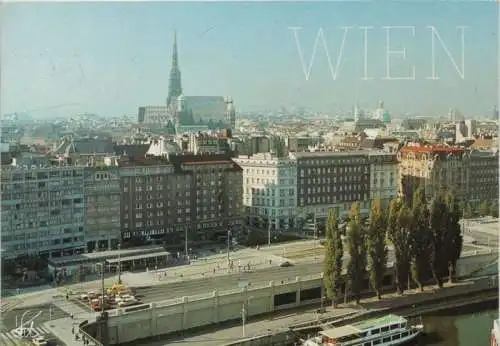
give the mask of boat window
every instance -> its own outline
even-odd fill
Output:
[[[405,338],[404,337],[408,336],[408,331],[404,332],[403,332],[401,336],[401,337]]]
[[[390,326],[390,330],[394,330],[398,328],[400,326],[398,324],[394,324]]]
[[[372,335],[379,334],[380,333],[380,329],[373,329],[371,332]]]
[[[393,336],[392,339],[392,340],[396,340],[401,338],[401,335],[399,334],[397,334]]]
[[[406,328],[406,323],[401,323],[400,327],[401,325],[401,328]]]
[[[391,337],[387,337],[383,339],[383,342],[386,343],[391,341]]]
[[[373,345],[377,345],[381,343],[381,339],[378,339],[373,341]]]
[[[382,333],[389,331],[389,327],[382,327],[381,330]]]
[[[366,342],[365,341],[364,346],[371,346],[371,342]]]
[[[360,338],[363,338],[367,336],[367,332],[364,332],[360,333]]]

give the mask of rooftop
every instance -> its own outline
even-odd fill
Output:
[[[382,317],[370,319],[355,323],[352,326],[362,331],[370,329],[377,327],[387,326],[393,324],[397,324],[406,322],[407,321],[403,317],[391,314]]]
[[[437,145],[429,145],[425,146],[406,146],[401,149],[402,152],[419,152],[440,153],[461,153],[465,152],[465,148],[456,147],[452,147]]]
[[[320,334],[330,339],[338,339],[347,336],[355,334],[358,334],[363,331],[359,329],[352,325],[345,325],[347,326],[343,326],[336,328],[325,330],[320,332]]]

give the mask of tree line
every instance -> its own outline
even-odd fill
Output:
[[[356,201],[351,207],[344,240],[338,223],[337,216],[333,209],[329,211],[325,233],[326,238],[323,277],[327,297],[335,305],[341,294],[341,288],[344,283],[354,299],[359,303],[364,281],[368,278],[370,286],[381,300],[383,281],[388,263],[389,246],[394,253],[395,284],[398,293],[402,294],[405,287],[409,286],[411,279],[423,292],[424,283],[431,279],[441,288],[445,278],[452,282],[456,274],[456,265],[461,253],[463,240],[459,221],[463,211],[459,202],[452,193],[448,192],[437,195],[428,204],[422,188],[414,192],[411,203],[407,203],[400,199],[391,200],[388,208],[384,208],[380,200],[374,200],[368,225],[363,224],[360,214],[360,204]],[[347,273],[344,280],[342,273],[344,258],[347,263]]]

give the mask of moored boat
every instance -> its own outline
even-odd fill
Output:
[[[412,324],[406,319],[400,316],[391,314],[386,316],[378,318],[374,318],[359,322],[335,328],[321,331],[318,336],[303,342],[303,346],[391,346],[402,345],[414,340],[423,332],[423,324]]]

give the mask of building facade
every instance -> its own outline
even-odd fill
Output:
[[[200,242],[214,240],[221,235],[226,235],[229,229],[242,227],[242,207],[241,203],[242,177],[241,169],[228,156],[212,155],[170,155],[166,157],[124,158],[119,160],[122,195],[121,218],[122,238],[125,243],[135,245],[151,242],[164,242],[168,245],[181,244],[187,236],[189,241]]]
[[[398,160],[400,164],[400,170],[398,194],[411,202],[413,192],[418,186],[424,189],[426,197],[430,199],[440,193],[447,191],[452,191],[461,200],[466,200],[469,189],[468,187],[469,175],[469,162],[467,153],[465,148],[434,145],[430,146],[413,145],[403,147],[398,153]]]
[[[472,150],[468,152],[468,169],[467,200],[473,208],[478,208],[481,203],[486,202],[498,206],[499,198],[498,182],[499,178],[499,157],[498,150],[494,149],[492,150]]]
[[[250,156],[239,156],[235,161],[240,165],[243,170],[243,203],[245,210],[248,224],[263,228],[269,228],[275,230],[286,230],[292,228],[293,226],[297,204],[297,192],[296,187],[297,171],[296,160],[288,158],[281,158],[269,153],[263,153]]]
[[[370,164],[370,192],[369,196],[370,200],[380,199],[383,206],[387,208],[391,200],[397,197],[399,174],[399,167],[396,153],[391,153],[380,151],[368,152],[368,160]]]
[[[25,160],[14,166],[2,166],[1,173],[1,181],[2,199],[1,203],[2,247],[2,259],[12,259],[26,255],[31,255],[49,258],[75,254],[83,252],[85,247],[84,216],[84,167],[65,164],[61,162],[56,165],[44,159],[32,164]]]
[[[121,238],[120,227],[120,212],[121,192],[120,185],[119,170],[117,166],[103,166],[85,167],[84,172],[85,220],[85,239],[87,246],[87,251],[91,252],[97,249],[105,250],[116,249]]]
[[[298,153],[291,153],[290,157],[295,159],[297,163],[297,197],[298,209],[297,214],[306,215],[313,214],[315,219],[321,222],[328,216],[328,209],[333,208],[339,217],[343,218],[348,215],[351,205],[355,202],[359,202],[361,211],[364,215],[369,212],[370,204],[370,164],[367,153],[362,151],[352,152],[322,152],[312,153],[308,152]]]

